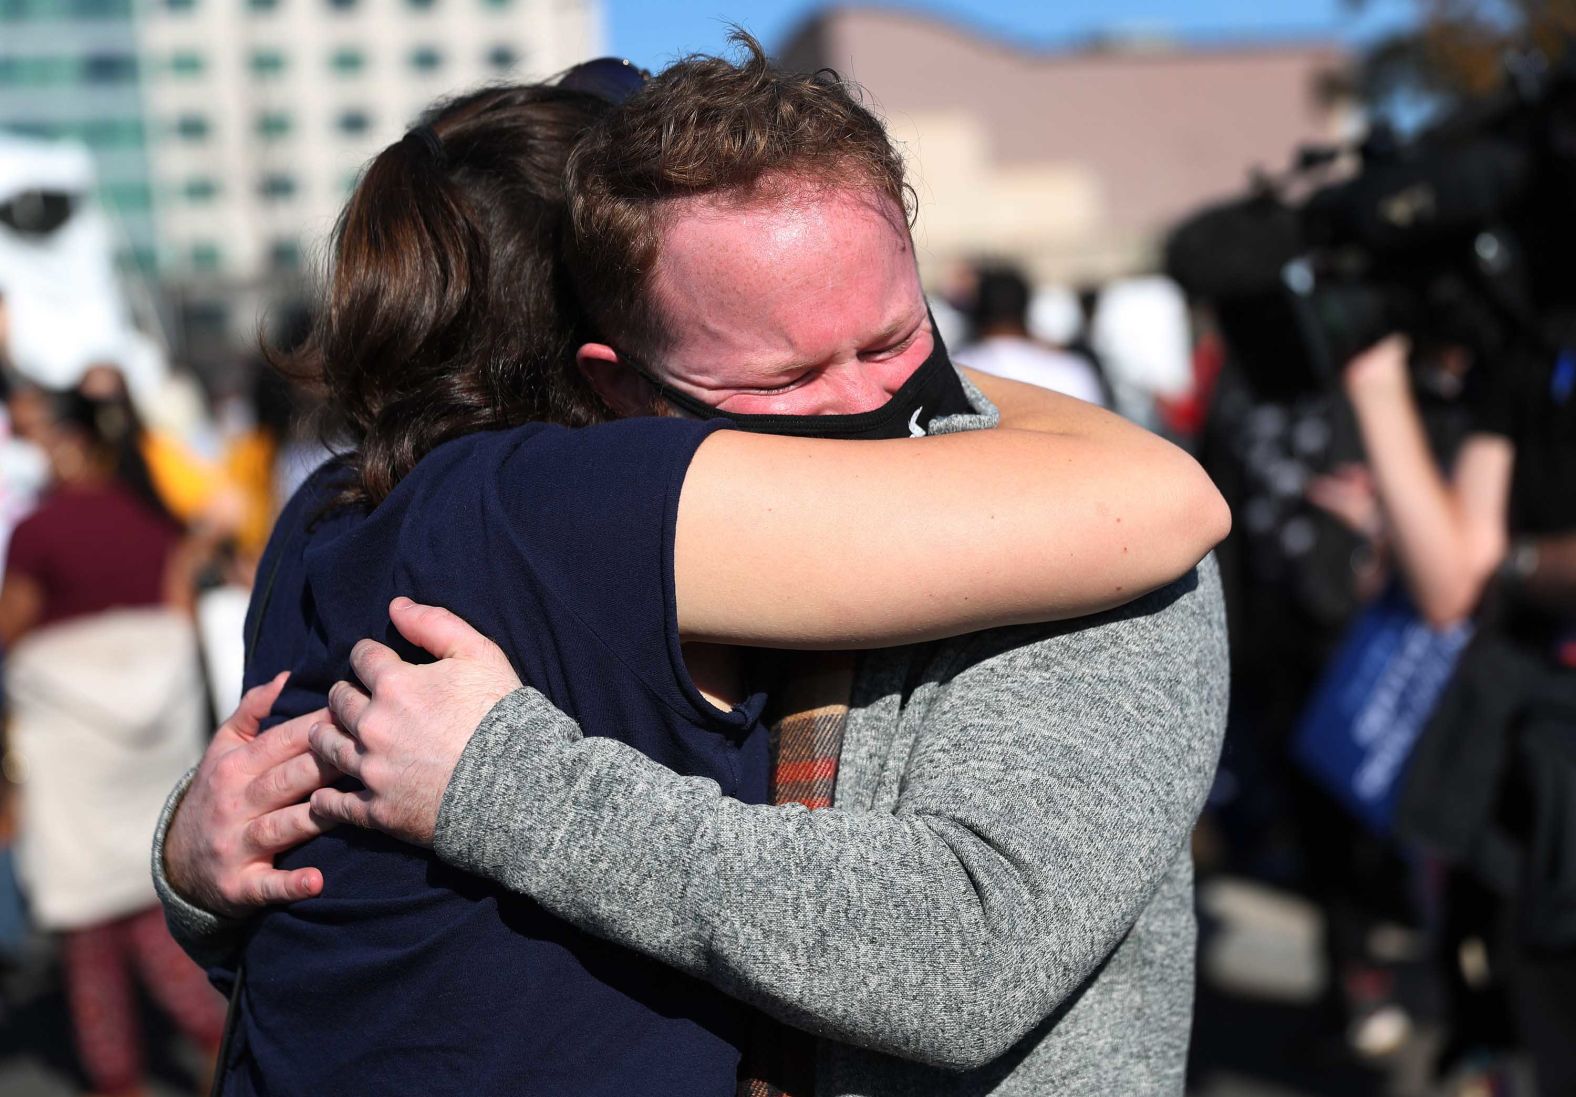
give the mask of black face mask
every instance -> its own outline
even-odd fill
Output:
[[[676,391],[652,377],[643,367],[641,373],[671,405],[699,419],[730,419],[738,429],[750,432],[832,439],[892,439],[927,435],[933,420],[956,414],[972,414],[976,411],[968,399],[938,331],[932,321],[933,347],[926,359],[885,405],[862,413],[814,415],[738,414],[720,410],[687,394]]]

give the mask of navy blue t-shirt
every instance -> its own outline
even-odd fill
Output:
[[[679,492],[693,452],[716,425],[651,417],[576,430],[538,425],[468,436],[436,448],[372,512],[321,507],[344,471],[321,470],[286,507],[265,554],[249,620],[248,687],[288,668],[293,673],[273,715],[279,720],[321,707],[333,681],[350,677],[349,651],[365,635],[390,643],[408,659],[421,658],[391,630],[386,607],[396,594],[448,607],[500,644],[520,674],[593,734],[618,738],[679,773],[711,777],[727,795],[754,803],[766,800],[767,750],[759,696],[724,714],[700,696],[683,667],[674,608],[673,545]],[[257,923],[244,952],[246,976],[225,1093],[345,1097],[360,1094],[487,1095],[733,1094],[745,1009],[719,992],[632,952],[581,933],[526,899],[442,864],[431,854],[378,834],[343,826],[281,858],[283,867],[318,866],[326,879],[322,897],[269,911]]]

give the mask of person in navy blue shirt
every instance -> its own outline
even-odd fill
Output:
[[[346,473],[333,465],[319,472],[285,510],[262,566],[272,590],[254,605],[248,685],[284,666],[292,671],[274,714],[289,717],[318,708],[368,622],[383,619],[394,595],[411,592],[485,622],[518,667],[593,733],[619,737],[677,772],[708,777],[740,800],[765,801],[767,755],[757,693],[725,712],[700,695],[688,677],[678,646],[668,562],[682,480],[694,450],[714,426],[674,419],[645,418],[577,430],[535,424],[467,435],[442,444],[417,464],[370,514],[349,507],[318,513]],[[426,1092],[579,1094],[668,1093],[728,1092],[734,1081],[742,1009],[658,964],[575,931],[530,902],[486,885],[401,842],[344,828],[283,856],[280,867],[313,864],[332,882],[321,899],[269,912],[251,932],[228,1094],[336,1092],[399,1093],[419,1077]]]
[[[284,512],[261,564],[249,625],[248,682],[291,671],[261,744],[316,721],[330,683],[349,675],[352,642],[371,634],[418,658],[390,629],[386,606],[396,593],[449,607],[495,636],[518,670],[591,734],[622,739],[679,772],[704,776],[741,801],[764,801],[766,749],[757,721],[762,699],[724,644],[877,646],[1101,609],[1175,577],[1207,549],[1213,490],[1181,452],[1099,411],[1046,396],[994,431],[915,441],[924,406],[959,383],[928,323],[908,252],[883,260],[905,297],[896,338],[909,375],[888,406],[858,421],[891,427],[901,441],[829,441],[745,433],[720,422],[649,416],[614,422],[567,354],[586,340],[554,269],[563,196],[555,164],[597,106],[591,98],[555,88],[493,88],[451,103],[372,162],[351,200],[337,238],[329,307],[294,367],[320,377],[354,447],[310,482]],[[578,933],[529,902],[444,867],[427,851],[362,832],[330,832],[299,803],[241,837],[253,857],[236,882],[183,873],[203,842],[230,834],[214,816],[214,773],[236,738],[223,732],[175,815],[165,852],[171,883],[214,912],[239,914],[255,900],[307,899],[268,911],[247,927],[234,1036],[224,1064],[225,1093],[701,1093],[732,1093],[746,1008],[637,955]],[[855,227],[880,236],[885,215]]]

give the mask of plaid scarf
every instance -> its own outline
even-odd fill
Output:
[[[831,807],[853,681],[854,657],[846,653],[798,653],[782,656],[783,686],[774,692],[775,701],[770,718],[770,738],[774,761],[769,790],[772,804],[800,803],[813,811]],[[737,1097],[813,1097],[816,1039],[757,1012],[741,1064]]]

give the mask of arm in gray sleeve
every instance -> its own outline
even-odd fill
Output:
[[[904,718],[923,721],[906,761],[895,811],[865,813],[741,804],[704,779],[680,777],[610,738],[583,738],[573,722],[529,689],[513,693],[491,712],[462,756],[442,803],[434,844],[443,859],[531,896],[575,925],[649,954],[810,1032],[939,1066],[971,1069],[999,1057],[1075,991],[1123,938],[1183,848],[1214,772],[1225,715],[1225,650],[1217,571],[1209,559],[1191,577],[1122,609],[1074,626],[998,630],[940,650],[956,665],[932,664],[938,686]]]
[[[172,819],[196,772],[195,767],[185,774],[167,798],[155,830],[152,851],[152,873],[155,889],[164,910],[166,921],[175,940],[192,959],[205,969],[234,968],[237,962],[245,923],[218,915],[196,906],[181,897],[170,884],[165,867],[164,856],[165,842]]]

